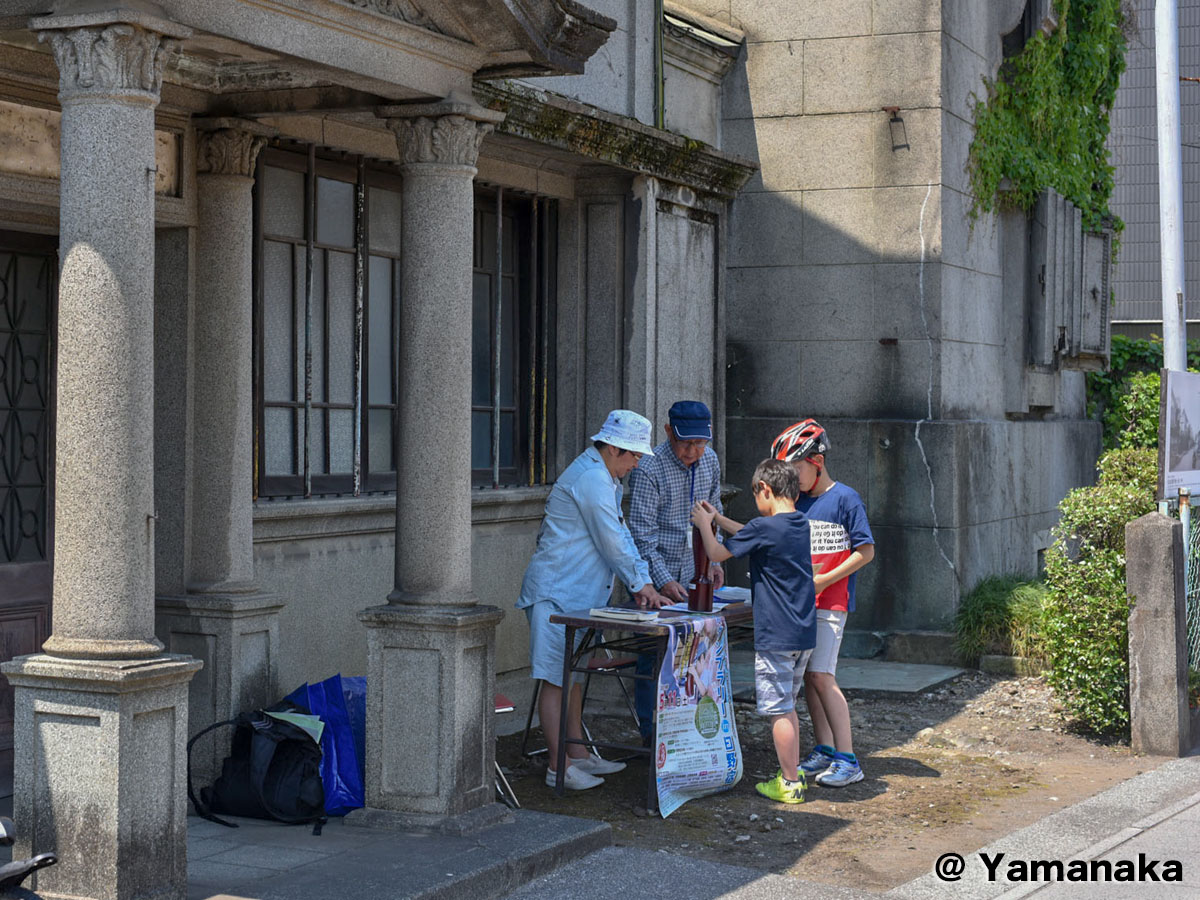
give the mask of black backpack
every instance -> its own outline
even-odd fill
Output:
[[[319,834],[325,821],[323,784],[320,771],[321,749],[308,732],[290,722],[271,717],[264,709],[242,713],[233,719],[213,724],[188,740],[188,796],[199,816],[230,828],[238,825],[220,819],[215,813],[244,817],[272,819],[291,824],[314,823],[314,834]],[[198,798],[193,788],[191,768],[192,746],[205,734],[228,725],[234,726],[230,755],[223,760],[221,774],[211,787],[202,788]],[[283,703],[271,710],[278,712],[308,712],[293,704]]]

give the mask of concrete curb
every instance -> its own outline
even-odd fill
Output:
[[[490,900],[505,896],[529,882],[612,845],[611,827],[604,822],[518,809],[506,816],[503,822],[469,835],[415,833],[376,828],[346,827],[342,821],[332,818],[318,838],[307,828],[288,828],[273,822],[239,819],[238,833],[201,820],[189,820],[189,900],[220,896],[251,897],[257,900],[299,900],[318,896],[343,900],[459,900]]]
[[[416,900],[485,900],[504,897],[520,887],[561,867],[612,845],[611,827],[603,822],[516,809],[512,825],[503,827],[516,832],[480,835],[480,841],[492,851],[489,858],[476,868],[458,875],[452,880],[409,895]]]

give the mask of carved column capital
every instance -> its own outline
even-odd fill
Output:
[[[410,104],[379,108],[376,114],[386,119],[389,127],[395,134],[401,162],[405,165],[432,164],[474,168],[483,140],[503,118],[503,114],[481,107],[472,100],[452,95],[445,100],[429,104]]]
[[[178,49],[178,40],[191,35],[190,29],[139,12],[118,10],[113,12],[41,17],[33,20],[30,25],[38,34],[39,41],[50,44],[60,75],[59,99],[64,102],[90,96],[140,100],[158,103],[165,61]]]
[[[198,134],[197,149],[197,171],[202,174],[232,175],[249,177],[253,175],[256,158],[268,139],[276,133],[274,129],[244,120],[220,118],[199,120],[196,124]]]

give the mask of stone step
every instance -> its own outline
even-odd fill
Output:
[[[336,897],[340,900],[459,900],[486,900],[503,897],[528,882],[612,844],[611,826],[603,822],[515,809],[500,823],[468,835],[416,834],[369,827],[348,827],[339,819],[331,819],[320,836],[313,836],[310,829],[248,819],[234,819],[241,826],[235,831],[195,817],[189,818],[189,900],[225,895],[270,900],[300,900],[313,897]]]

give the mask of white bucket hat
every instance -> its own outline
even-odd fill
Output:
[[[654,456],[650,441],[652,430],[651,422],[646,418],[629,410],[618,409],[611,411],[599,432],[590,438],[594,441],[599,441],[626,450],[649,456]]]

